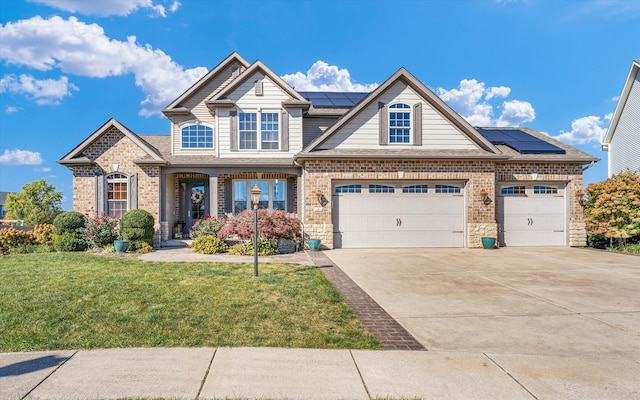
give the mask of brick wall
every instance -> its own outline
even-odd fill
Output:
[[[133,160],[142,158],[147,155],[141,148],[122,133],[117,128],[113,127],[84,150],[84,155],[95,162],[95,166],[73,167],[73,204],[74,210],[89,215],[96,216],[98,208],[96,202],[96,176],[103,176],[110,173],[115,172],[114,165],[118,165],[117,172],[128,175],[137,174],[138,182],[138,207],[146,210],[153,216],[156,223],[156,235],[159,242],[160,234],[160,167],[141,167],[135,164]]]

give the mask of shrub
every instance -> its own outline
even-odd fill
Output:
[[[78,234],[86,227],[87,219],[84,215],[78,212],[72,211],[69,211],[58,214],[53,222],[54,228],[54,234],[58,234],[69,233]]]
[[[50,224],[40,224],[34,226],[34,231],[33,231],[37,244],[51,246],[53,243],[54,225]]]
[[[53,245],[56,251],[62,252],[81,251],[86,250],[86,243],[84,239],[79,235],[74,233],[69,232],[65,232],[61,234],[54,234],[53,239]]]
[[[266,239],[258,239],[258,254],[261,256],[268,256],[278,254],[278,249],[276,244],[272,240]],[[234,255],[254,255],[254,245],[253,241],[247,241],[249,242],[239,243],[230,247],[229,250],[229,254]]]
[[[25,231],[17,230],[13,228],[7,228],[3,229],[0,229],[0,255],[5,255],[11,253],[13,248],[14,249],[21,247],[33,245],[37,244],[35,236],[33,232],[29,231]]]
[[[196,239],[203,235],[210,235],[217,236],[220,229],[224,226],[228,219],[225,217],[218,218],[214,216],[207,216],[196,221],[196,222],[190,230],[190,235],[192,239]]]
[[[192,250],[197,253],[208,254],[216,254],[225,252],[228,248],[225,242],[218,238],[214,236],[210,235],[203,235],[195,239],[191,246]]]
[[[89,218],[87,224],[84,235],[89,247],[96,248],[102,248],[109,245],[112,245],[114,241],[118,239],[119,233],[119,220],[117,217],[106,215],[108,216],[101,216],[97,218]]]
[[[154,230],[154,226],[155,222],[153,217],[148,211],[141,209],[133,209],[125,213],[120,220],[120,233],[123,240],[130,242],[129,249],[131,251],[135,251],[142,247],[142,243],[146,243],[150,246],[153,246]]]
[[[284,211],[269,209],[260,209],[258,212],[258,222],[259,238],[272,239],[284,238],[288,239],[299,240],[301,236],[301,224],[299,219],[287,216]],[[219,237],[224,238],[236,235],[245,240],[253,238],[254,224],[254,210],[246,210],[229,219],[226,224],[222,227],[218,233]]]
[[[145,242],[141,242],[140,247],[139,246],[136,250],[136,253],[141,254],[145,254],[153,251],[153,247],[147,243]]]

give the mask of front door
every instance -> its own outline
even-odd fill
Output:
[[[181,204],[181,220],[185,222],[182,233],[186,235],[198,219],[201,219],[209,214],[208,184],[206,180],[196,179],[185,179],[180,180]]]

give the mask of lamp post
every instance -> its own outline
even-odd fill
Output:
[[[258,222],[258,205],[260,200],[261,190],[256,185],[250,190],[254,213],[254,276],[257,277],[258,275]]]

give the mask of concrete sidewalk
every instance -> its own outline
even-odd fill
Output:
[[[265,348],[133,348],[78,351],[64,351],[0,354],[0,398],[9,400],[22,399],[122,399],[126,398],[203,399],[235,398],[252,399],[359,399],[384,398],[465,399],[536,399],[487,355],[480,354],[406,351],[369,351]]]

